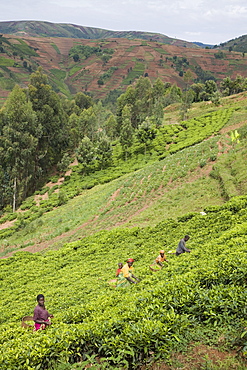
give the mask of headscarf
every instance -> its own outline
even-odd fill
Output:
[[[133,264],[134,260],[133,258],[129,258],[128,257],[127,262],[132,262]]]
[[[164,250],[160,250],[160,254],[163,253],[164,255],[165,251]]]

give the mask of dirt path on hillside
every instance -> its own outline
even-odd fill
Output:
[[[220,130],[220,134],[226,134],[231,131],[237,130],[238,129],[246,124],[247,124],[247,120],[246,120],[244,121],[243,121],[231,126],[225,127]]]
[[[0,230],[1,230],[5,229],[14,225],[15,220],[11,221],[6,221],[5,223],[1,224],[0,225]]]

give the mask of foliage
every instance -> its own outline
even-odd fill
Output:
[[[153,146],[158,153],[162,156],[176,152],[181,149],[202,141],[204,138],[208,137],[214,133],[217,133],[228,121],[233,113],[233,108],[227,108],[229,109],[217,110],[207,115],[181,122],[181,125],[167,125],[160,128],[157,133],[156,137],[153,141]]]
[[[20,204],[23,199],[27,196],[29,187],[35,172],[35,158],[38,141],[41,136],[42,129],[40,124],[37,122],[37,118],[32,109],[31,103],[26,101],[26,96],[19,86],[16,86],[8,98],[2,110],[2,121],[0,159],[1,167],[6,180],[1,184],[4,188],[4,193],[0,207],[2,208],[11,202],[10,195],[13,200],[13,212],[15,211],[16,205]],[[8,190],[12,187],[11,195]]]
[[[225,54],[223,51],[216,51],[218,52],[214,54],[214,57],[217,59],[224,59],[226,55]]]
[[[69,54],[72,58],[73,57],[78,54],[78,58],[82,58],[85,59],[89,57],[93,54],[97,54],[95,55],[101,54],[102,51],[100,47],[92,47],[85,45],[77,44],[79,45],[74,46],[70,49]]]
[[[95,154],[96,155],[94,146],[90,139],[86,136],[81,140],[81,142],[78,148],[77,155],[78,161],[84,164],[84,165],[88,165],[92,163],[92,162],[95,158]]]

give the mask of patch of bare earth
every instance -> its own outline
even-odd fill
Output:
[[[246,121],[242,121],[236,124],[226,127],[225,127],[220,130],[220,134],[226,134],[231,131],[236,130],[241,127],[245,125],[246,123],[247,125],[247,119]]]
[[[0,225],[0,230],[6,229],[7,228],[13,226],[13,225],[15,221],[15,220],[11,221],[6,221],[5,223],[1,224]]]

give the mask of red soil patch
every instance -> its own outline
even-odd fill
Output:
[[[220,134],[225,134],[231,131],[237,130],[239,128],[245,125],[246,123],[247,125],[247,120],[245,121],[243,121],[231,126],[225,127],[220,130]]]
[[[6,221],[5,223],[1,224],[0,225],[0,230],[6,229],[7,228],[13,226],[13,225],[15,221],[15,220],[11,221]]]
[[[51,188],[55,186],[56,185],[61,185],[64,181],[64,177],[61,177],[56,183],[50,182],[49,182],[44,186]]]
[[[112,195],[109,200],[109,202],[111,202],[115,200],[118,196],[120,194],[121,188],[120,188],[116,190]]]

